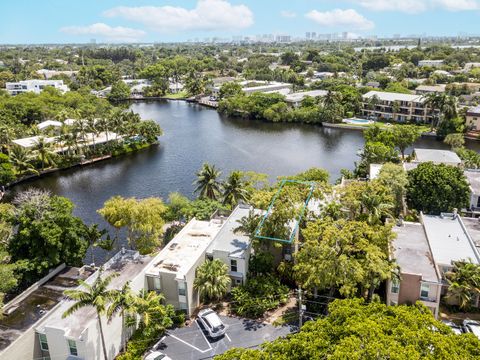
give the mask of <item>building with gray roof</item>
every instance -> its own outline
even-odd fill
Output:
[[[421,162],[419,163],[428,162],[432,162],[436,164],[444,164],[448,165],[457,166],[461,164],[462,162],[458,155],[454,152],[449,150],[431,149],[427,149],[415,148],[414,150],[415,158],[414,162]]]

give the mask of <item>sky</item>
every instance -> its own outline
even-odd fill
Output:
[[[480,31],[478,26],[480,11],[480,0],[245,0],[61,0],[1,0],[0,44],[79,43],[84,43],[94,39],[99,43],[148,42],[173,42],[216,37],[249,36],[260,34],[290,35],[304,37],[306,32],[327,33],[348,32],[351,37],[376,35],[380,37],[388,37],[398,33],[405,37],[411,34],[425,34],[435,36],[447,36],[463,34],[478,35]]]

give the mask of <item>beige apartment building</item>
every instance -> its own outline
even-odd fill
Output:
[[[418,300],[431,309],[432,312],[437,318],[441,296],[447,294],[448,284],[445,279],[445,273],[451,270],[455,261],[466,260],[476,264],[480,264],[480,255],[477,247],[479,241],[480,225],[477,219],[462,218],[456,214],[443,214],[439,216],[420,214],[420,223],[410,223],[406,222],[393,228],[398,237],[394,241],[391,256],[400,266],[399,279],[387,282],[387,303],[391,305],[412,304]]]
[[[362,96],[362,115],[369,118],[390,120],[400,122],[430,123],[433,118],[433,112],[425,104],[425,97],[421,95],[406,94],[376,91],[370,91]]]

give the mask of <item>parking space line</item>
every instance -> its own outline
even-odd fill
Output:
[[[200,349],[195,346],[190,344],[183,340],[173,335],[169,334],[169,336],[181,342],[190,347],[203,354],[204,353],[210,351],[212,349],[210,345],[209,343],[209,349],[203,350]]]
[[[231,341],[231,340],[227,333],[225,333],[225,337],[229,340],[230,343]]]
[[[208,351],[212,349],[212,347],[210,343],[206,337],[202,329],[199,325],[197,319],[195,322],[204,339],[208,345],[209,347],[209,349],[205,351]]]

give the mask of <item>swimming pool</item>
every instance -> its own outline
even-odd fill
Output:
[[[366,125],[372,124],[373,122],[372,120],[356,118],[350,118],[348,119],[343,119],[343,122],[349,124]]]

